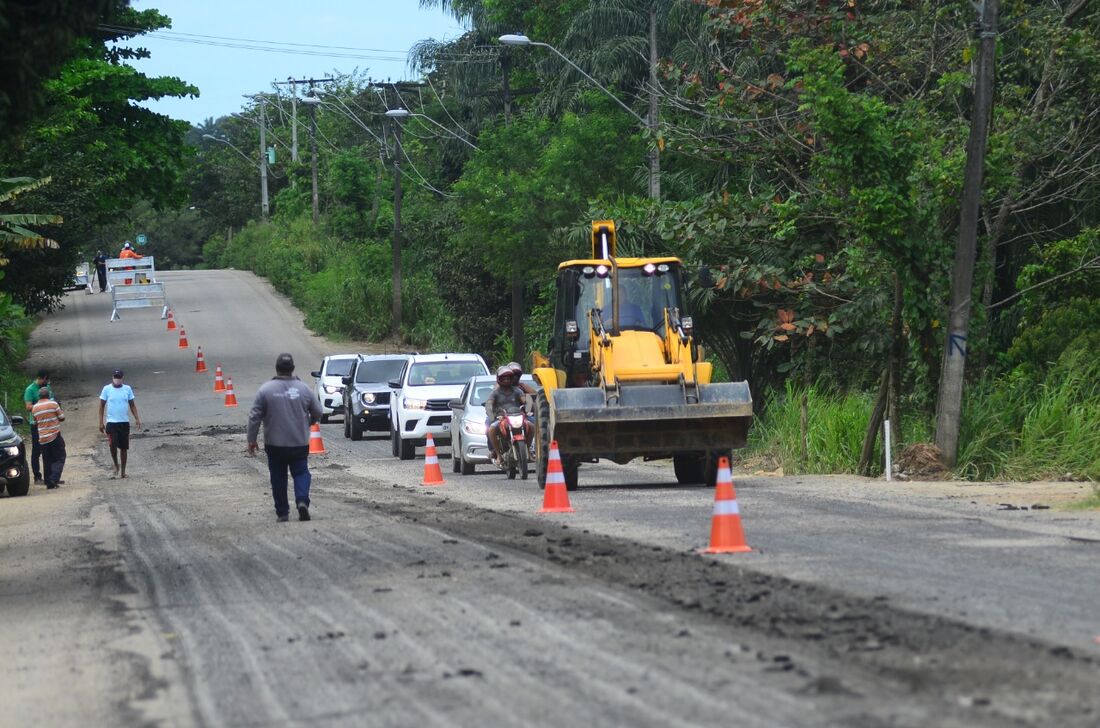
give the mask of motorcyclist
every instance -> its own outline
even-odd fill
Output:
[[[493,461],[498,464],[505,444],[500,442],[500,433],[498,424],[509,411],[522,411],[526,396],[523,390],[516,386],[518,378],[509,366],[502,366],[497,371],[497,386],[486,400],[485,407],[487,418],[487,434],[493,453]],[[533,432],[532,424],[524,417],[525,436],[530,443]]]

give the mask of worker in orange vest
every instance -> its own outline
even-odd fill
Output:
[[[124,244],[119,256],[120,259],[140,259],[144,257],[137,253],[133,248],[131,242],[127,240]],[[124,280],[124,284],[128,285],[132,283],[132,279],[128,278]],[[133,267],[127,267],[122,270],[133,270]]]

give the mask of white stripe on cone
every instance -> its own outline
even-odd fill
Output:
[[[738,504],[736,500],[715,500],[713,515],[717,516],[738,515],[740,513]]]

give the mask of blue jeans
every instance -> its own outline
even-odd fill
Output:
[[[290,508],[287,495],[288,481],[288,470],[293,479],[295,499],[296,503],[303,502],[308,506],[310,502],[309,495],[311,477],[308,467],[308,446],[291,447],[265,446],[276,513],[279,516],[288,515]]]

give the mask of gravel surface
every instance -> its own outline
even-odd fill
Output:
[[[295,353],[302,374],[342,346],[308,335],[291,307],[251,274],[217,270],[163,276],[193,348],[180,351],[153,312],[127,311],[123,321],[107,325],[108,296],[72,294],[68,308],[38,327],[30,366],[50,365],[68,418],[69,464],[62,490],[0,501],[0,701],[11,724],[322,725],[673,725],[848,726],[1095,725],[1100,723],[1097,554],[1100,532],[1094,515],[1032,508],[1066,501],[1079,484],[962,487],[950,484],[887,484],[851,478],[736,478],[752,554],[715,558],[694,553],[706,540],[712,494],[704,488],[676,488],[665,465],[584,466],[572,514],[540,516],[537,485],[513,482],[485,467],[469,478],[450,474],[448,448],[440,448],[447,485],[431,489],[418,487],[423,463],[391,459],[388,440],[346,441],[339,423],[322,428],[329,454],[313,458],[315,520],[276,525],[261,460],[245,457],[243,425],[251,397],[282,349]],[[115,365],[125,368],[147,427],[134,438],[130,479],[110,481],[106,448],[95,429],[96,394]],[[231,410],[212,391],[212,376],[192,373],[195,345],[232,376],[241,406]]]

